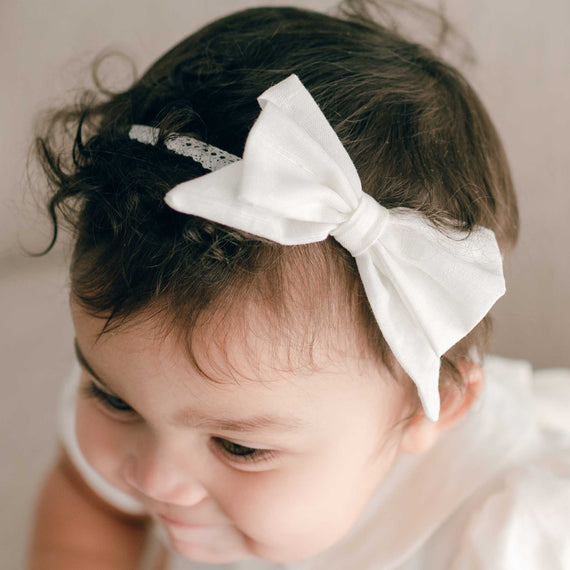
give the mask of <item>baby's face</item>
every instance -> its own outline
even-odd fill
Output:
[[[189,559],[219,564],[253,556],[274,561],[288,561],[316,555],[343,537],[349,530],[399,454],[399,436],[391,427],[405,412],[405,393],[386,371],[367,362],[341,357],[329,359],[315,347],[315,358],[322,366],[317,370],[289,370],[252,329],[246,352],[242,338],[231,339],[232,331],[216,331],[212,334],[228,334],[226,346],[240,347],[225,355],[209,350],[212,365],[200,363],[217,382],[205,377],[192,367],[183,349],[170,337],[159,341],[150,321],[103,335],[95,342],[104,321],[91,317],[72,303],[78,349],[84,360],[77,414],[77,433],[80,446],[88,462],[110,483],[137,498],[166,529],[173,549]],[[85,395],[91,383],[102,400]],[[214,347],[206,331],[202,337],[205,346]]]

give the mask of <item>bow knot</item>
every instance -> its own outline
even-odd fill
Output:
[[[352,213],[349,218],[329,233],[343,246],[354,258],[364,254],[372,245],[376,243],[388,224],[390,214],[388,209],[380,205],[376,200],[366,193],[362,193],[361,201],[358,206]]]

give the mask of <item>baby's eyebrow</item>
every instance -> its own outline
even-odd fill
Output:
[[[261,415],[248,418],[232,419],[226,419],[212,418],[194,409],[187,409],[178,413],[175,418],[175,422],[181,425],[189,427],[246,433],[264,430],[272,430],[286,432],[300,430],[308,425],[297,418],[293,418],[270,415]]]
[[[306,423],[297,418],[263,415],[248,418],[230,419],[213,418],[196,409],[188,408],[177,413],[174,420],[178,424],[182,426],[189,427],[246,433],[264,430],[293,431],[308,427]],[[74,338],[74,345],[76,356],[79,362],[91,376],[92,376],[105,388],[111,393],[115,393],[94,371],[87,361],[80,348],[76,338]]]
[[[96,374],[90,365],[87,361],[80,348],[76,337],[74,340],[74,347],[76,356],[79,362],[86,371],[98,381],[101,385],[105,387],[108,391],[113,392],[112,388],[107,385],[102,378]]]

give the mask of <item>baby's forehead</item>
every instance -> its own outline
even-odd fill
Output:
[[[341,373],[358,368],[370,357],[362,354],[358,347],[346,341],[351,335],[338,334],[338,327],[328,327],[306,318],[302,310],[298,320],[293,313],[286,318],[273,312],[266,307],[249,304],[234,310],[207,315],[189,331],[184,329],[174,332],[174,346],[180,356],[185,359],[206,378],[219,382],[256,382],[269,383],[273,381],[290,380],[319,373]]]

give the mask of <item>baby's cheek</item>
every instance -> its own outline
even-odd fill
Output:
[[[271,561],[284,562],[310,556],[328,547],[346,531],[346,522],[338,510],[338,497],[324,488],[322,479],[306,473],[268,472],[262,473],[249,473],[241,481],[242,486],[234,488],[231,495],[226,495],[224,509],[240,530],[249,540],[248,546],[254,555]]]
[[[77,405],[76,418],[76,432],[79,446],[87,462],[105,479],[114,486],[126,492],[132,491],[124,480],[122,475],[125,451],[128,447],[128,431],[118,422],[104,415],[95,402],[84,400],[79,400]]]

